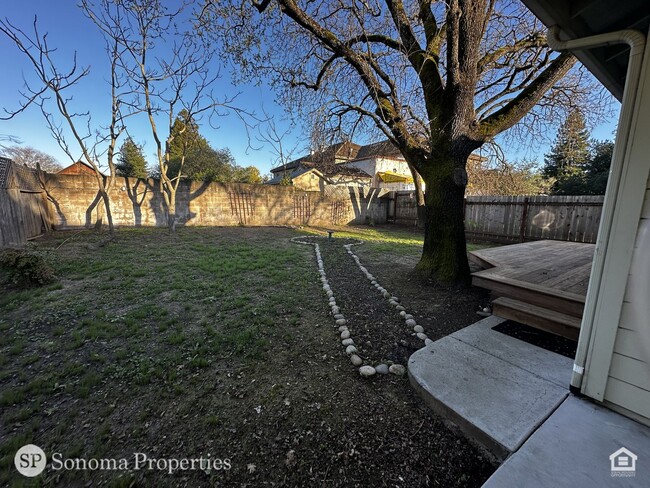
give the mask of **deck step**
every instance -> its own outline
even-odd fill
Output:
[[[578,339],[581,322],[580,318],[553,310],[510,298],[504,297],[496,298],[492,303],[493,311],[494,315],[519,322],[574,340]]]
[[[496,295],[507,297],[525,302],[536,306],[566,314],[580,319],[583,313],[585,297],[564,291],[558,290],[511,278],[502,276],[498,269],[493,268],[473,273],[472,280],[473,285],[490,290]]]

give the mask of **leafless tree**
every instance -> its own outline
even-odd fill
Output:
[[[0,31],[7,36],[30,63],[37,81],[31,84],[26,82],[19,109],[5,111],[5,120],[15,117],[33,105],[38,106],[53,137],[73,163],[79,160],[74,154],[80,151],[82,160],[93,168],[98,187],[98,196],[94,204],[103,201],[109,229],[112,235],[114,228],[110,203],[110,192],[114,184],[115,176],[115,166],[113,160],[116,144],[124,128],[124,115],[122,111],[123,83],[118,71],[119,47],[116,43],[107,43],[107,52],[110,65],[110,82],[111,93],[110,122],[104,130],[93,131],[91,127],[92,117],[88,112],[77,112],[73,107],[73,91],[90,73],[90,67],[82,67],[77,64],[77,57],[75,52],[70,67],[66,70],[55,60],[53,54],[57,50],[49,45],[47,33],[41,34],[38,29],[37,19],[35,17],[31,36],[8,20],[0,20]],[[100,160],[105,154],[109,176],[104,178],[100,170]],[[97,226],[102,226],[101,207],[99,207]],[[75,149],[67,142],[70,136],[74,142]],[[51,103],[55,108],[51,110]]]
[[[202,18],[225,43],[231,56],[239,63],[243,77],[271,76],[283,100],[294,112],[304,116],[325,106],[331,126],[349,135],[359,130],[374,130],[393,143],[426,183],[426,217],[423,253],[417,269],[442,282],[467,283],[469,275],[463,220],[463,202],[467,178],[466,165],[469,155],[494,137],[515,126],[536,135],[570,106],[592,102],[593,87],[586,85],[572,55],[553,53],[547,46],[542,25],[516,0],[450,0],[443,2],[428,0],[311,1],[303,0],[207,0]]]
[[[56,160],[53,156],[30,146],[12,145],[1,150],[2,155],[13,160],[16,163],[25,165],[29,167],[42,170],[46,172],[53,173],[62,169],[61,165]]]
[[[122,52],[118,62],[138,96],[138,109],[143,111],[147,118],[155,145],[156,157],[160,172],[160,187],[166,205],[169,231],[174,232],[178,222],[176,194],[183,177],[184,158],[191,147],[191,141],[184,139],[179,171],[171,176],[168,171],[171,158],[171,148],[174,138],[183,134],[185,129],[173,130],[176,117],[181,114],[180,122],[188,125],[196,123],[203,115],[210,119],[228,112],[234,113],[247,123],[249,114],[232,106],[235,96],[217,98],[212,91],[212,85],[220,76],[219,70],[214,71],[215,51],[214,46],[200,35],[192,23],[193,13],[190,7],[191,2],[183,2],[170,9],[162,0],[134,0],[127,2],[111,2],[107,0],[97,0],[101,8],[93,8],[95,1],[83,0],[93,20],[105,33],[119,45]]]
[[[277,124],[276,119],[263,110],[263,119],[258,128],[258,134],[255,138],[260,142],[269,146],[275,157],[273,163],[273,167],[280,167],[290,162],[295,153],[298,148],[298,143],[291,145],[287,145],[287,139],[293,128],[293,124],[284,130],[280,129]]]

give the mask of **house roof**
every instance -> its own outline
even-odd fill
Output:
[[[647,34],[650,23],[650,3],[646,0],[626,0],[613,3],[609,0],[585,0],[578,2],[569,2],[565,0],[522,0],[525,5],[547,26],[558,25],[562,31],[561,39],[573,39],[625,29],[635,29]],[[621,100],[627,71],[629,47],[623,45],[613,45],[574,52],[577,57],[608,89],[615,97]]]
[[[364,159],[379,156],[394,156],[403,157],[399,149],[387,140],[361,146],[354,159]]]
[[[331,145],[320,152],[304,156],[285,164],[272,169],[271,173],[283,173],[289,170],[293,170],[300,165],[315,167],[321,169],[327,175],[333,174],[335,175],[343,173],[335,169],[333,165],[339,160],[349,161],[380,156],[397,156],[402,157],[400,151],[387,140],[377,142],[363,146],[348,141]],[[356,171],[350,169],[350,175],[361,175]],[[367,176],[367,173],[360,172]]]
[[[91,174],[95,174],[95,169],[90,165],[80,160],[60,170],[57,174],[78,174],[82,173]],[[103,173],[99,172],[100,175],[105,176]]]
[[[275,185],[280,185],[286,173],[292,181],[293,180],[307,173],[313,172],[313,173],[322,178],[324,178],[323,174],[315,168],[311,167],[302,166],[291,171],[283,172],[275,174],[276,175],[264,184]]]

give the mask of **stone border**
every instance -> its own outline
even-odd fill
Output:
[[[406,369],[403,365],[397,364],[388,365],[383,363],[373,367],[372,365],[363,365],[363,360],[358,354],[349,330],[347,326],[347,321],[338,306],[325,272],[319,244],[315,242],[304,242],[304,238],[328,239],[324,236],[297,236],[289,240],[294,243],[314,246],[320,277],[325,292],[328,298],[328,304],[330,307],[340,334],[341,343],[345,348],[345,353],[348,355],[353,366],[359,367],[359,372],[362,376],[367,377],[373,376],[377,373],[382,374],[392,373],[398,376],[402,376],[406,373]],[[351,255],[350,246],[362,244],[364,241],[356,240],[359,242],[343,245]],[[358,258],[354,256],[357,261],[358,263]]]

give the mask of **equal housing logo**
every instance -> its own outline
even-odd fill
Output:
[[[609,455],[611,476],[614,477],[634,477],[636,470],[636,463],[638,456],[631,451],[624,447],[621,448]]]
[[[106,470],[115,471],[137,471],[141,470],[162,471],[172,475],[177,472],[201,470],[205,472],[218,471],[226,471],[232,469],[232,461],[228,458],[219,458],[213,457],[209,454],[196,458],[151,458],[147,454],[139,452],[134,453],[131,458],[65,458],[61,453],[55,452],[51,457],[49,469],[56,471],[64,470],[69,471],[77,470],[86,471]],[[14,458],[14,464],[19,473],[27,477],[35,477],[42,473],[49,464],[45,453],[40,447],[29,443],[18,450]]]

